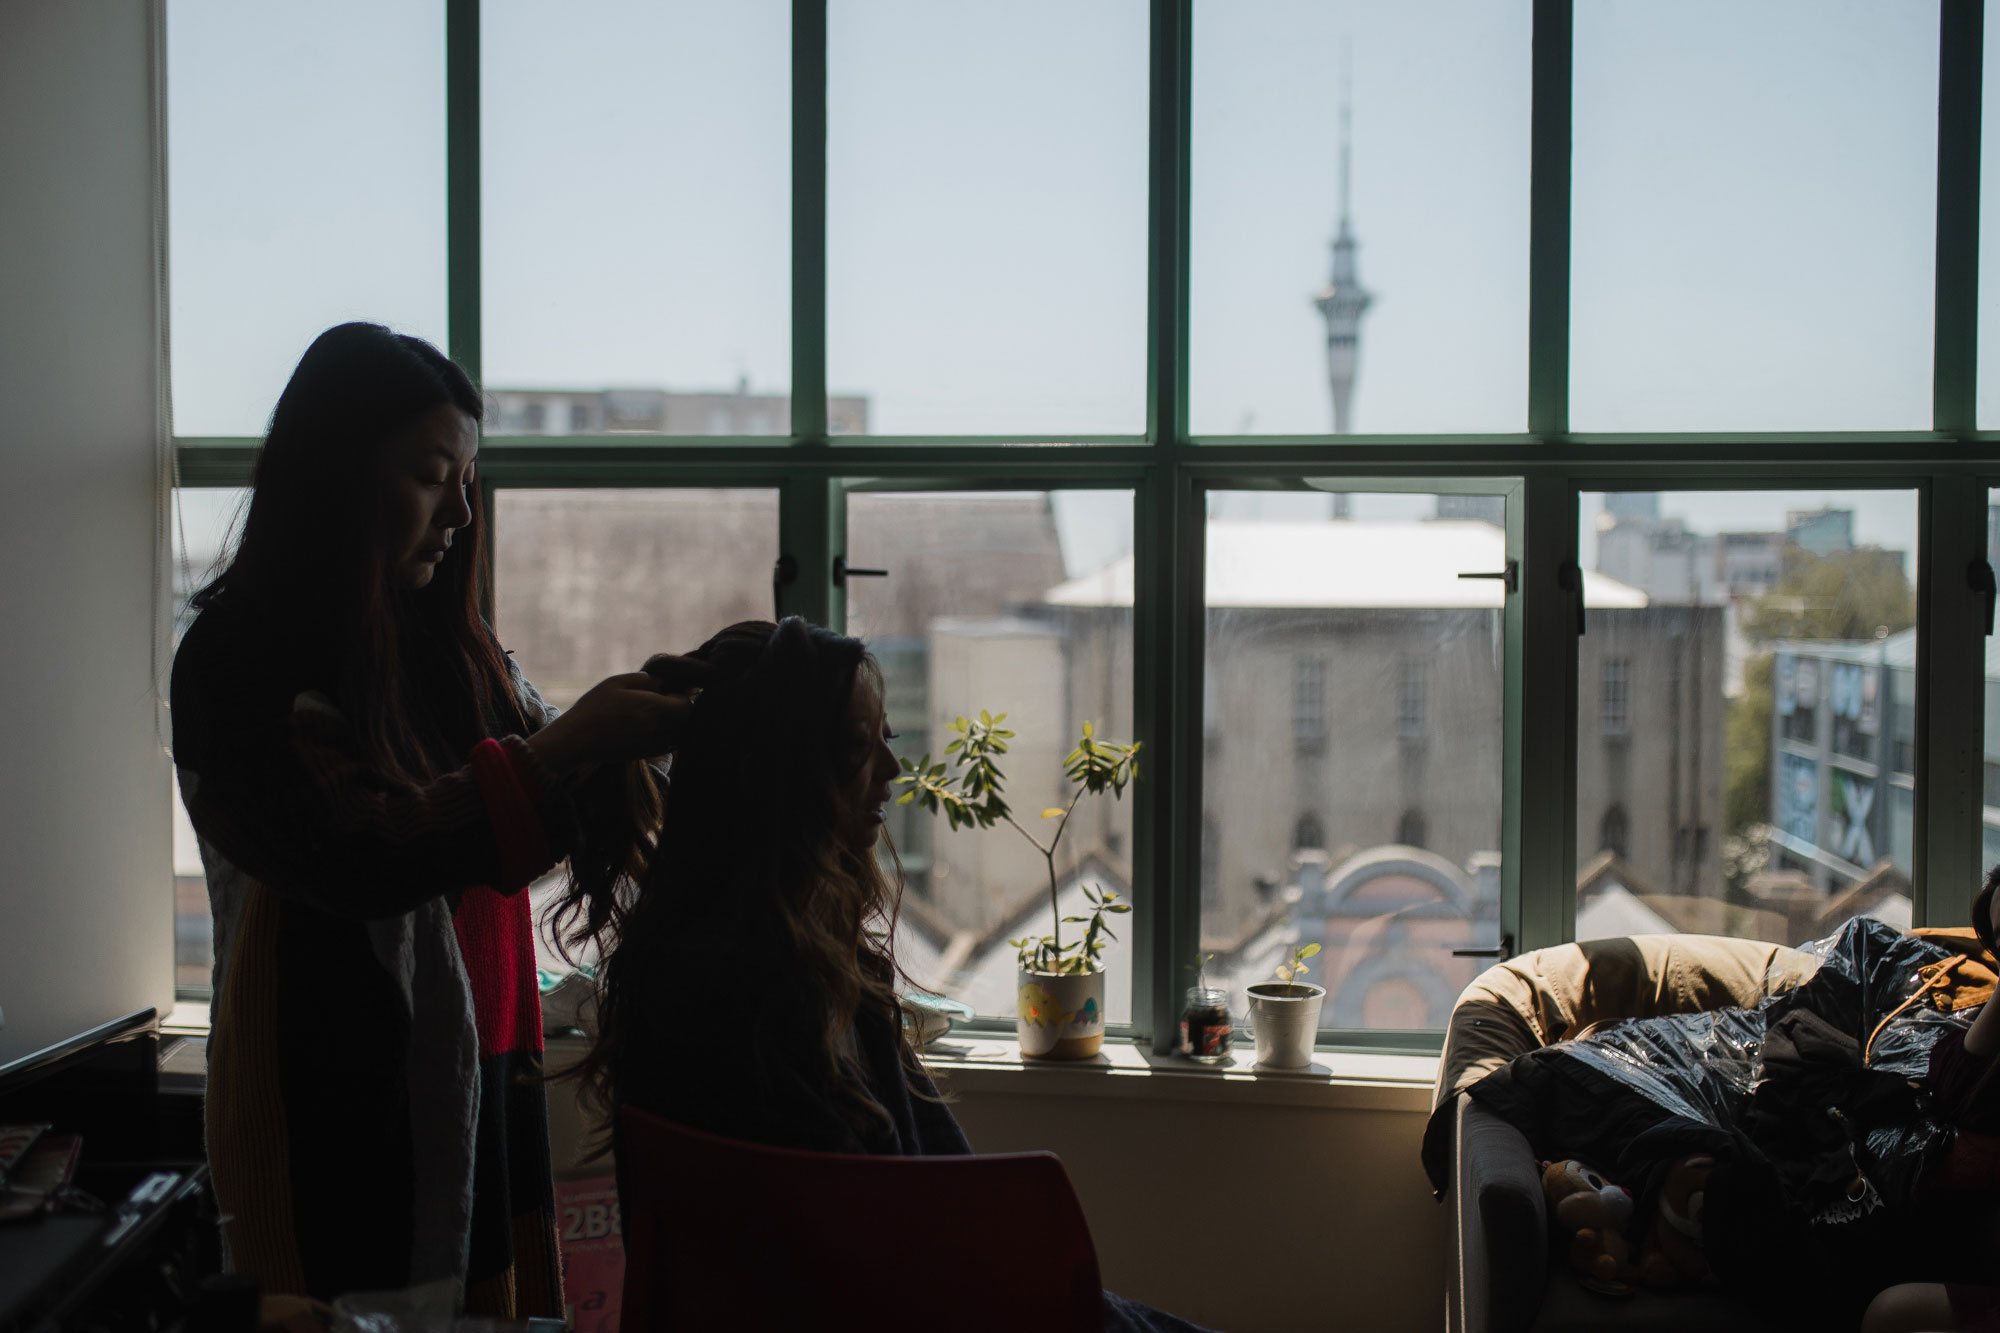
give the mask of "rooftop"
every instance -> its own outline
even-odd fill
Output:
[[[1461,574],[1499,571],[1505,563],[1505,537],[1499,528],[1479,520],[1209,520],[1207,527],[1207,604],[1212,607],[1268,608],[1499,609],[1504,593],[1498,579],[1460,578]],[[1133,604],[1134,560],[1127,555],[1097,571],[1068,580],[1051,590],[1044,599],[1055,606],[1124,607]],[[1585,600],[1590,608],[1642,608],[1649,604],[1645,592],[1593,571],[1584,571]]]

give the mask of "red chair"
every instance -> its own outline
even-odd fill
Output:
[[[1047,1152],[953,1157],[869,1157],[772,1148],[722,1138],[628,1107],[620,1115],[626,1261],[620,1326],[627,1333],[655,1330],[832,1329],[1078,1333],[1103,1328],[1101,1279],[1087,1224],[1061,1161]]]

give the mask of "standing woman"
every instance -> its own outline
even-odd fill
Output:
[[[532,921],[525,887],[563,855],[574,838],[577,789],[595,766],[668,751],[687,703],[642,673],[608,678],[556,718],[501,651],[478,609],[484,527],[476,478],[480,397],[462,370],[425,341],[359,322],[329,329],[309,347],[280,398],[259,456],[241,541],[229,566],[193,599],[199,614],[177,653],[172,683],[176,772],[204,857],[215,926],[215,968],[207,1102],[207,1147],[232,1267],[261,1278],[266,1291],[331,1299],[347,1292],[427,1287],[478,1315],[561,1315]]]

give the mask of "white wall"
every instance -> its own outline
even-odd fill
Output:
[[[1365,1330],[1369,1333],[1431,1333],[1444,1327],[1448,1211],[1432,1197],[1418,1157],[1429,1087],[1330,1087],[1313,1079],[1273,1089],[1183,1074],[1158,1080],[1058,1069],[946,1067],[933,1063],[968,1138],[979,1152],[1050,1150],[1060,1155],[1082,1202],[1107,1288],[1226,1333],[1309,1333],[1313,1330]],[[608,1176],[611,1165],[586,1150],[596,1134],[576,1103],[574,1082],[556,1082],[549,1088],[553,1160],[559,1180]],[[547,1069],[565,1070],[583,1054],[582,1042],[556,1040],[549,1043]],[[1078,1082],[1100,1080],[1104,1095],[1077,1092]]]
[[[1424,1114],[1400,1110],[1331,1109],[1296,1105],[1219,1105],[1176,1099],[1103,1098],[981,1092],[960,1094],[952,1109],[981,1153],[1049,1149],[1061,1156],[1086,1212],[1106,1288],[1227,1333],[1302,1333],[1320,1329],[1413,1333],[1444,1328],[1446,1209],[1432,1199],[1418,1157]]]
[[[153,662],[157,470],[151,13],[145,0],[8,0],[0,6],[0,701],[0,1012],[0,1061],[20,1055],[137,1008],[172,1004],[170,769],[157,739]]]

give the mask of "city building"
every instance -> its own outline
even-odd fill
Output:
[[[1772,665],[1773,699],[1770,721],[1772,816],[1768,832],[1773,870],[1798,873],[1822,901],[1850,888],[1888,866],[1908,880],[1914,868],[1915,722],[1915,632],[1907,631],[1878,640],[1855,642],[1791,642],[1775,645]],[[1993,662],[1989,653],[1988,693],[1994,693]],[[1988,772],[1994,772],[1993,745],[1988,743]]]
[[[1450,951],[1497,943],[1500,880],[1502,660],[1500,587],[1457,575],[1503,564],[1504,534],[1490,523],[1458,520],[1311,522],[1211,520],[1208,526],[1208,604],[1202,842],[1202,951],[1217,955],[1210,973],[1238,985],[1262,979],[1290,946],[1322,942],[1329,1024],[1416,1028],[1437,1021],[1483,963]],[[1720,899],[1722,613],[1714,607],[1650,605],[1644,594],[1590,570],[1585,576],[1589,631],[1580,641],[1578,864],[1586,864],[1605,846],[1649,868],[1669,893]],[[1067,620],[1069,696],[1085,716],[1110,718],[1114,735],[1128,723],[1099,663],[1127,642],[1134,562],[1128,557],[1052,589],[1044,600]],[[1106,848],[1100,863],[1115,872],[1115,811],[1081,828],[1080,848]]]
[[[485,392],[487,409],[486,432],[495,435],[661,434],[700,436],[785,436],[791,432],[791,398],[789,393],[752,393],[745,377],[730,391],[672,391],[656,388],[557,389],[488,387]],[[863,395],[828,395],[828,432],[834,435],[867,433],[869,400]]]

